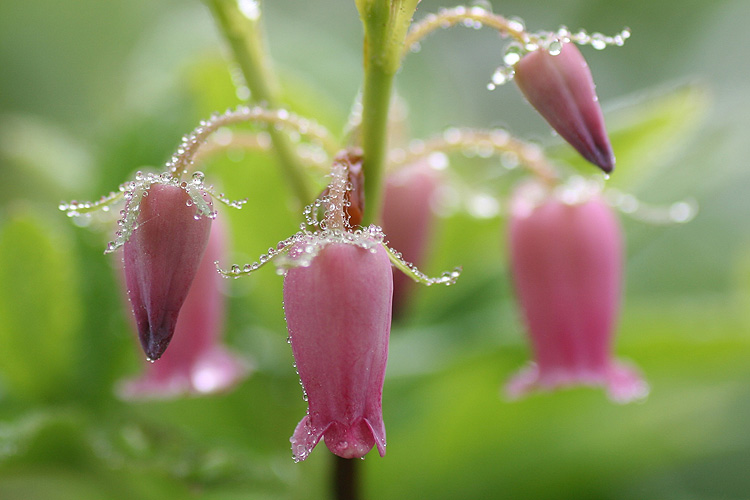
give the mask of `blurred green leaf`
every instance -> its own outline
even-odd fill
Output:
[[[59,397],[66,381],[70,380],[74,364],[74,339],[80,333],[81,307],[73,249],[65,233],[48,224],[30,210],[20,209],[7,220],[0,231],[0,305],[0,372],[8,384],[8,390],[23,398],[36,399],[52,399]]]
[[[14,189],[0,191],[0,201],[19,198],[61,198],[71,196],[80,196],[80,192],[91,188],[94,173],[92,159],[90,153],[63,129],[41,118],[27,115],[0,115],[0,161],[7,162],[7,167],[3,173],[8,184],[13,185]]]
[[[608,132],[617,160],[617,166],[606,186],[628,190],[633,190],[649,180],[690,138],[692,132],[706,115],[711,101],[711,95],[707,88],[698,84],[687,84],[665,91],[658,91],[624,99],[607,114]],[[574,166],[577,170],[590,174],[596,169],[566,145],[551,150],[550,155],[561,159]]]

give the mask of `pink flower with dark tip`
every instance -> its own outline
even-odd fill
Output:
[[[530,337],[535,362],[515,376],[505,388],[511,397],[518,397],[534,389],[553,389],[564,386],[581,385],[606,387],[611,399],[618,402],[626,402],[647,396],[648,387],[637,371],[613,358],[614,335],[620,303],[622,272],[622,238],[620,226],[610,207],[595,193],[566,191],[562,197],[536,184],[529,184],[519,189],[512,200],[510,228],[510,253],[512,272],[523,315]],[[570,199],[571,193],[579,199]]]
[[[149,398],[169,398],[188,394],[195,395],[208,394],[228,389],[248,374],[248,364],[221,345],[220,340],[224,321],[226,297],[223,292],[225,281],[217,272],[214,262],[225,257],[225,247],[226,233],[220,221],[215,221],[212,226],[208,244],[176,323],[174,335],[168,349],[158,361],[146,364],[144,374],[138,378],[125,381],[120,388],[120,394],[126,399]]]
[[[297,426],[291,440],[295,460],[304,460],[322,437],[331,452],[344,458],[360,458],[376,446],[381,456],[385,454],[385,427],[383,422],[381,403],[391,321],[392,281],[391,264],[387,253],[378,242],[367,248],[354,244],[333,242],[323,246],[307,265],[289,269],[284,280],[284,307],[293,352],[298,370],[309,404],[308,413]],[[292,247],[290,254],[303,251]]]
[[[569,143],[586,159],[608,173],[614,169],[615,159],[606,130],[603,115],[599,105],[592,76],[586,61],[574,43],[563,43],[559,54],[553,56],[546,50],[542,48],[524,55],[515,66],[514,80],[531,105],[538,111],[559,135]]]
[[[124,245],[124,271],[128,295],[135,318],[141,344],[149,360],[158,360],[166,349],[174,333],[180,311],[185,301],[207,244],[212,222],[210,218],[197,216],[192,198],[185,190],[174,184],[153,183],[138,201],[136,225]],[[125,210],[132,211],[135,200],[131,200]],[[210,199],[204,194],[205,201],[210,204]]]

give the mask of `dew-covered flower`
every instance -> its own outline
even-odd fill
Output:
[[[284,279],[284,307],[292,350],[309,405],[308,413],[298,425],[291,439],[294,456],[298,460],[304,460],[322,437],[331,452],[344,458],[360,458],[376,445],[381,457],[385,454],[385,428],[382,416],[381,402],[391,321],[392,275],[388,254],[382,246],[373,241],[372,249],[349,243],[330,243],[323,246],[307,266],[290,268]]]
[[[605,172],[611,172],[615,165],[615,159],[606,130],[603,116],[595,91],[595,86],[588,65],[577,47],[574,43],[562,43],[559,53],[553,56],[547,48],[540,48],[524,55],[515,66],[515,80],[518,86],[529,102],[545,119],[559,135],[574,147],[585,159],[598,166]]]
[[[439,171],[431,167],[428,161],[419,161],[411,165],[394,171],[387,176],[386,181],[382,215],[382,227],[390,245],[399,250],[405,260],[419,266],[423,262],[435,218],[434,203],[436,194],[441,184],[441,176]],[[394,315],[398,315],[406,305],[414,284],[412,279],[404,273],[394,271],[394,284],[393,301]]]
[[[460,274],[458,269],[431,279],[401,259],[399,253],[385,246],[383,229],[373,225],[355,229],[351,227],[351,201],[359,199],[359,193],[348,193],[359,188],[347,170],[357,163],[357,152],[346,152],[337,158],[333,165],[330,184],[322,196],[305,209],[306,222],[301,231],[280,243],[252,265],[234,266],[223,274],[229,277],[245,276],[274,259],[280,274],[284,274],[284,308],[292,351],[309,408],[290,439],[295,461],[304,460],[322,438],[333,454],[346,458],[364,457],[374,446],[384,456],[386,442],[381,403],[391,322],[393,280],[391,264],[411,275],[413,279],[426,285],[454,283]],[[317,218],[322,210],[323,220]]]
[[[167,398],[189,394],[196,395],[208,394],[225,390],[241,380],[248,372],[248,363],[226,349],[220,342],[224,321],[226,297],[224,293],[224,279],[217,273],[214,262],[225,257],[226,231],[218,219],[212,225],[207,247],[177,320],[174,335],[168,349],[157,362],[145,364],[144,372],[140,377],[124,381],[118,391],[125,399],[150,398]]]
[[[550,192],[548,188],[535,184],[525,184],[517,191],[512,201],[509,234],[512,273],[535,360],[512,379],[505,388],[511,397],[518,397],[534,389],[548,389],[576,385],[604,386],[613,401],[625,402],[644,397],[649,388],[635,369],[613,358],[614,335],[620,303],[622,272],[622,240],[621,229],[611,209],[599,196],[598,189],[589,185],[567,186]]]
[[[182,186],[169,182],[154,182],[130,196],[126,208],[126,239],[123,243],[124,274],[128,295],[134,315],[142,346],[149,360],[158,360],[165,351],[174,333],[180,311],[184,303],[209,239],[212,219],[196,213],[195,196]],[[198,193],[209,207],[211,203],[207,193]]]

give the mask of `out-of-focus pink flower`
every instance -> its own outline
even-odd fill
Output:
[[[569,143],[586,159],[599,167],[606,172],[611,172],[615,165],[615,159],[606,130],[601,109],[599,105],[592,76],[586,61],[574,43],[563,43],[559,54],[553,55],[543,48],[526,54],[515,66],[515,81],[532,106],[538,111],[559,135]]]
[[[422,264],[432,230],[435,215],[433,207],[435,195],[441,183],[441,173],[433,168],[425,161],[421,161],[387,175],[382,217],[382,227],[391,247],[399,250],[405,260],[418,266]],[[394,278],[393,307],[395,317],[401,312],[407,303],[409,295],[416,284],[410,277],[394,268]]]
[[[362,458],[375,445],[382,457],[385,453],[385,428],[382,417],[381,403],[391,319],[392,293],[392,275],[389,257],[381,244],[374,241],[367,249],[358,244],[333,242],[324,245],[310,261],[288,270],[284,282],[284,306],[291,344],[297,367],[309,404],[308,414],[299,423],[291,439],[295,461],[304,460],[322,437],[331,452],[344,458]],[[290,255],[303,252],[304,243],[290,250]]]
[[[512,201],[510,228],[510,253],[513,276],[524,319],[529,331],[535,362],[515,376],[506,387],[510,397],[518,397],[535,388],[546,389],[575,385],[605,386],[612,400],[623,403],[646,396],[649,388],[636,370],[613,359],[613,342],[620,302],[622,271],[622,240],[621,229],[611,209],[594,193],[578,193],[579,200],[561,199],[535,183],[519,188]]]
[[[158,360],[166,349],[173,335],[179,314],[196,273],[208,241],[212,220],[207,217],[196,217],[196,210],[189,194],[177,185],[153,183],[140,200],[136,225],[124,246],[124,271],[128,294],[134,314],[142,346],[149,360]],[[207,193],[204,197],[210,203]]]
[[[187,395],[199,395],[217,392],[227,389],[245,377],[249,370],[248,363],[227,350],[219,343],[223,328],[225,311],[224,279],[217,273],[214,262],[225,257],[226,231],[218,219],[213,223],[207,247],[177,320],[174,336],[168,349],[158,361],[146,364],[144,374],[136,379],[128,380],[121,384],[119,392],[125,399],[148,398],[166,398]]]

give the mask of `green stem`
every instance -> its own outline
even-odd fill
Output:
[[[248,17],[242,13],[236,0],[205,0],[209,7],[224,37],[229,44],[247,84],[254,102],[261,103],[270,108],[278,108],[278,85],[267,57],[259,20]],[[311,192],[302,162],[296,152],[294,146],[287,135],[271,126],[268,130],[283,173],[300,205],[308,203],[312,198]]]
[[[419,0],[357,0],[357,7],[364,26],[364,86],[363,84],[361,135],[363,154],[363,169],[365,180],[365,200],[366,206],[362,224],[370,224],[378,220],[381,210],[383,191],[383,176],[386,160],[388,132],[388,120],[393,81],[400,64],[405,37],[417,4]]]
[[[388,74],[381,71],[371,70],[367,76],[363,91],[362,133],[363,169],[365,181],[365,210],[362,224],[367,225],[377,221],[381,211],[383,192],[383,176],[387,150],[387,136],[388,112],[390,103],[393,75]]]

